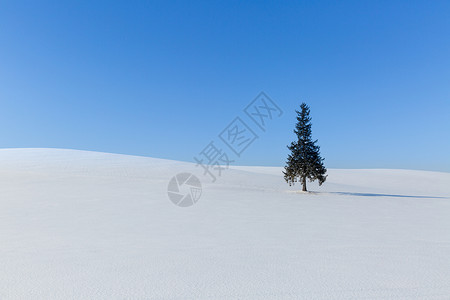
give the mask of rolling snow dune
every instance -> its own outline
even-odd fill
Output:
[[[404,170],[329,170],[327,182],[321,187],[309,182],[310,193],[297,192],[300,186],[289,187],[282,178],[281,168],[263,167],[232,167],[213,183],[195,164],[159,159],[83,151],[54,149],[0,149],[0,299],[450,299],[450,173]],[[167,189],[170,179],[180,172],[192,172],[201,180],[203,189],[201,198],[193,207],[178,208],[168,198]]]

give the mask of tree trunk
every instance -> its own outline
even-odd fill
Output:
[[[302,179],[302,183],[303,187],[302,186],[302,191],[306,192],[307,191],[306,182],[306,177],[305,175]]]

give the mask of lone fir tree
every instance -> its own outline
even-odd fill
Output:
[[[290,185],[292,185],[299,180],[302,184],[302,191],[307,191],[306,182],[306,178],[311,181],[318,180],[320,186],[326,181],[326,169],[323,163],[323,159],[320,155],[320,147],[316,145],[317,141],[312,139],[310,110],[308,106],[303,102],[300,107],[301,111],[296,110],[297,116],[297,123],[294,132],[297,136],[297,141],[290,144],[288,148],[291,152],[288,157],[285,168],[283,172],[286,182]]]

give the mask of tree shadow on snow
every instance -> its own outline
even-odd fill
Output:
[[[449,199],[449,197],[428,196],[422,196],[406,195],[388,194],[368,193],[364,193],[344,192],[329,192],[332,194],[344,195],[355,196],[377,197],[392,197],[411,198],[422,198],[445,199]]]

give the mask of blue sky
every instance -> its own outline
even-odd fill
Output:
[[[303,100],[310,105],[313,122],[313,136],[318,139],[327,168],[399,168],[450,171],[450,1],[120,1],[0,1],[0,148],[57,147],[140,155],[190,161],[213,139],[226,151],[226,146],[219,143],[218,134],[237,116],[250,123],[241,110],[263,90],[285,111],[282,116],[271,121],[265,133],[254,127],[259,138],[236,160],[236,164],[283,166],[287,153],[286,145],[294,139],[295,111]]]

